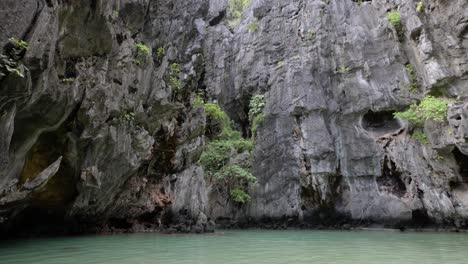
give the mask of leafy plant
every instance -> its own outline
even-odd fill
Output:
[[[417,78],[414,66],[410,64],[406,64],[405,67],[406,71],[410,77],[410,81],[409,90],[410,92],[414,92],[416,91],[418,87]]]
[[[24,41],[13,38],[9,38],[9,41],[12,42],[17,49],[23,49],[27,50],[29,47],[28,43]]]
[[[121,121],[132,122],[135,118],[135,113],[131,111],[126,111],[122,112],[122,113],[120,117]]]
[[[344,66],[340,66],[340,69],[339,67],[338,72],[344,74],[349,73],[349,69],[350,71],[349,67]]]
[[[181,71],[178,63],[173,63],[170,65],[169,72],[169,81],[168,86],[170,87],[174,94],[176,94],[181,91],[182,85],[182,84],[179,78],[179,75],[178,75]]]
[[[233,200],[238,203],[244,203],[248,201],[250,201],[251,197],[243,190],[239,188],[236,188],[231,191],[230,195]]]
[[[418,130],[419,131],[414,131],[411,136],[411,138],[418,141],[422,144],[427,145],[429,143],[427,137],[427,136],[424,131]]]
[[[307,31],[306,37],[308,41],[309,39],[309,41],[313,39],[315,35],[315,33],[310,29],[308,30]]]
[[[258,29],[258,22],[255,21],[255,22],[250,23],[247,27],[249,31],[254,32],[256,32]]]
[[[159,47],[157,50],[157,57],[159,58],[165,54],[165,48],[163,47]]]
[[[24,75],[26,68],[21,62],[21,61],[29,47],[28,43],[24,41],[13,38],[10,38],[4,48],[3,54],[0,54],[0,79],[10,74],[14,74],[24,79]]]
[[[141,42],[139,42],[134,44],[136,51],[134,62],[135,64],[140,65],[142,64],[146,61],[146,57],[151,55],[151,52],[149,47],[143,43]]]
[[[204,105],[205,103],[205,102],[201,95],[197,94],[196,94],[193,102],[193,106],[195,107],[199,107]]]
[[[229,24],[233,27],[237,26],[240,21],[242,14],[250,2],[250,0],[228,0],[227,17]]]
[[[401,39],[403,35],[403,27],[402,25],[400,13],[397,11],[392,11],[387,14],[387,18],[389,22],[395,29],[399,38]]]
[[[438,98],[431,96],[427,96],[422,99],[420,103],[411,105],[409,109],[403,112],[398,112],[394,113],[395,118],[400,118],[408,121],[412,125],[416,127],[423,125],[425,121],[430,120],[439,122],[443,122],[446,118],[448,109],[448,105],[451,101],[450,99],[442,98]]]
[[[64,78],[60,80],[62,83],[67,84],[72,84],[75,80],[75,78]]]
[[[416,12],[419,12],[417,13],[421,12],[424,6],[424,4],[421,0],[420,3],[419,1],[416,7]]]
[[[257,133],[258,127],[263,123],[265,118],[264,113],[261,113],[254,117],[254,118],[251,124],[251,133],[254,138]]]
[[[253,138],[255,137],[258,127],[263,123],[264,119],[264,115],[263,111],[266,104],[265,101],[265,96],[263,95],[256,95],[251,98],[249,105],[249,121],[251,125],[251,134]]]
[[[232,122],[228,116],[217,103],[205,103],[204,107],[207,117],[207,125],[206,129],[207,137],[209,141],[204,150],[200,158],[199,162],[203,167],[207,176],[212,180],[215,185],[227,190],[234,202],[241,203],[247,202],[250,198],[246,192],[248,185],[255,182],[256,179],[251,172],[251,163],[250,159],[253,148],[253,141],[242,138],[240,133],[232,128]]]

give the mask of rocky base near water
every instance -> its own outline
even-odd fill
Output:
[[[421,1],[411,0],[291,0],[275,1],[251,0],[236,25],[228,18],[228,0],[125,0],[113,1],[3,0],[0,4],[0,46],[4,47],[0,59],[0,235],[135,231],[164,229],[173,232],[212,232],[215,222],[221,227],[274,227],[337,228],[363,226],[468,228],[468,2],[464,0]],[[245,139],[250,138],[249,101],[255,95],[265,95],[264,121],[257,128],[251,169],[258,182],[248,188],[250,201],[240,204],[232,199],[229,191],[213,183],[198,162],[207,143],[205,110],[196,103],[196,94],[202,94],[207,101],[219,103]],[[428,97],[451,99],[443,121],[427,120],[417,132],[408,122],[394,119],[394,114]],[[399,20],[391,22],[388,12],[397,12]]]

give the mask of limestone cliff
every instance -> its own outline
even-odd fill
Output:
[[[167,228],[180,231],[209,231],[215,223],[226,226],[332,226],[376,224],[394,226],[436,226],[468,228],[468,4],[465,0],[380,0],[364,1],[342,0],[251,0],[237,23],[230,21],[228,0],[5,0],[0,3],[0,44],[4,47],[0,64],[0,229],[2,233],[118,231]],[[258,183],[248,188],[252,200],[241,205],[213,186],[198,162],[207,140],[205,134],[206,112],[194,102],[197,94],[202,94],[205,100],[219,103],[245,137],[250,137],[249,102],[254,95],[265,94],[264,120],[257,129],[252,167]],[[424,140],[418,139],[411,124],[393,116],[428,96],[450,99],[446,116],[441,122],[430,120],[423,123]],[[388,16],[392,11],[399,15],[396,22]]]

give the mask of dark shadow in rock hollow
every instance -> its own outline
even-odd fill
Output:
[[[369,111],[363,116],[362,121],[362,127],[367,131],[371,133],[376,136],[380,136],[389,133],[393,132],[401,128],[401,124],[398,120],[393,117],[393,111],[385,111],[377,112]]]
[[[459,172],[461,176],[464,183],[468,183],[468,156],[461,153],[459,149],[455,147],[452,153],[453,153],[458,166],[459,166]]]

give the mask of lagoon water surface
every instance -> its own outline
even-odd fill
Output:
[[[413,233],[361,231],[357,232],[319,231],[280,231],[248,230],[246,231],[219,231],[215,234],[191,235],[137,234],[101,236],[69,237],[7,241],[0,242],[0,263],[5,264],[126,264],[183,264],[187,263],[206,264],[240,264],[244,263],[261,264],[308,264],[312,263],[323,264],[385,264],[389,263],[402,264],[468,264],[468,233]]]

